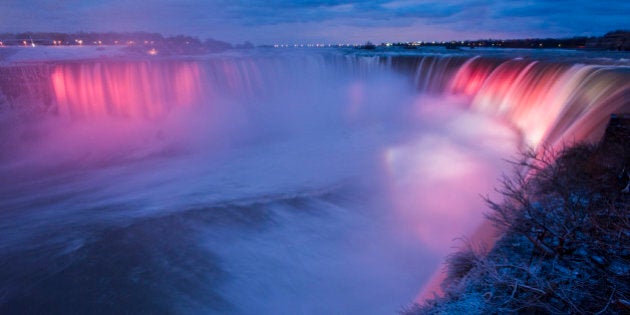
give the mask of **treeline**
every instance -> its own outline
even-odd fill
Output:
[[[586,49],[605,50],[630,51],[630,31],[620,30],[607,33],[603,36],[596,36],[589,37],[583,36],[567,38],[538,38],[516,39],[487,39],[456,41],[426,41],[410,42],[382,43],[377,47],[398,47],[406,49],[415,49],[424,46],[432,46],[445,47],[451,49],[455,49],[464,48],[471,49],[483,47],[490,48],[502,48],[545,49],[549,48],[572,49]],[[364,49],[374,49],[378,46],[368,42],[357,47]]]
[[[464,47],[473,49],[480,47],[509,48],[585,48],[588,41],[592,39],[588,37],[572,37],[574,38],[556,39],[552,38],[538,39],[510,39],[506,40],[492,39],[475,40],[455,41],[431,42],[419,42],[387,43],[383,43],[379,46],[385,46],[400,47],[409,49],[421,46],[437,46],[451,48],[457,48]]]
[[[0,33],[0,43],[4,46],[52,45],[61,46],[76,45],[121,45],[141,47],[147,47],[185,53],[204,52],[214,52],[221,51],[233,48],[242,48],[248,46],[248,44],[234,46],[229,43],[209,38],[203,41],[196,37],[183,35],[171,36],[166,37],[158,33],[140,32],[131,32],[127,33],[109,32],[102,33],[96,32],[60,33],[58,32],[24,32],[20,33]]]

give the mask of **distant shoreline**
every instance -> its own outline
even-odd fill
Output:
[[[184,51],[213,52],[231,49],[254,48],[253,43],[234,44],[209,38],[202,41],[197,37],[184,35],[170,36],[166,37],[158,33],[140,32],[125,33],[115,32],[66,33],[48,32],[22,32],[20,33],[0,33],[0,47],[17,46],[101,46],[106,45],[113,46],[170,48],[171,50]],[[352,47],[366,49],[397,47],[408,49],[415,49],[419,47],[444,47],[448,49],[503,48],[548,49],[576,49],[630,51],[630,30],[615,30],[600,36],[578,36],[567,38],[534,38],[512,39],[491,39],[432,41],[386,42],[378,44],[367,41],[362,43],[312,43],[308,42],[296,43],[270,43],[261,45],[257,47],[293,48]]]

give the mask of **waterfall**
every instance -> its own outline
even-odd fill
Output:
[[[474,235],[483,220],[484,205],[478,194],[493,194],[496,180],[506,168],[504,159],[523,141],[533,146],[599,138],[611,113],[629,112],[630,68],[599,60],[575,62],[561,58],[515,58],[507,55],[433,54],[384,54],[331,50],[303,51],[255,50],[251,52],[190,57],[108,58],[11,63],[0,65],[0,266],[0,313],[40,312],[67,313],[100,309],[110,313],[290,313],[390,313],[409,303],[437,272],[455,237]]]
[[[364,76],[389,69],[405,74],[420,92],[441,95],[458,95],[466,98],[470,109],[503,118],[522,131],[528,144],[535,146],[542,143],[554,145],[563,141],[594,140],[600,137],[610,113],[630,111],[630,71],[629,67],[591,64],[576,64],[559,61],[545,61],[467,56],[361,56],[351,55],[314,55],[286,58],[262,57],[212,58],[204,60],[132,60],[128,61],[94,60],[31,65],[13,65],[0,68],[0,91],[6,107],[14,109],[23,106],[46,109],[59,115],[77,118],[86,117],[111,116],[153,118],[165,115],[171,108],[193,106],[212,106],[217,98],[261,98],[272,90],[291,88],[299,83],[304,84],[314,76],[331,78],[342,75]]]
[[[470,98],[470,109],[502,117],[513,124],[523,132],[529,145],[536,146],[540,144],[557,145],[564,141],[596,140],[600,138],[611,114],[630,111],[630,68],[595,65],[556,63],[523,60],[519,59],[500,62],[478,58],[472,58],[459,68],[451,82],[450,93],[463,94]]]

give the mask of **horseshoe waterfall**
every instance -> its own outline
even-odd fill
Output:
[[[511,167],[505,161],[524,149],[600,140],[611,114],[630,113],[630,62],[613,54],[516,51],[405,51],[385,53],[324,48],[283,50],[264,49],[187,57],[102,56],[95,58],[19,58],[0,56],[0,314],[36,313],[315,314],[392,314],[430,291],[442,269],[443,260],[460,238],[480,237],[486,207],[480,195],[494,196],[498,178]]]

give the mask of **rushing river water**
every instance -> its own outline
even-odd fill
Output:
[[[521,147],[599,138],[611,113],[629,112],[630,70],[623,60],[560,55],[522,56],[515,52],[477,56],[466,53],[370,54],[324,51],[271,52],[172,58],[111,57],[4,62],[0,73],[0,313],[288,314],[380,314],[395,313],[432,288],[430,279],[438,279],[442,260],[458,243],[455,238],[478,235],[485,207],[479,195],[491,194],[501,172],[510,171],[503,159],[513,157]]]

